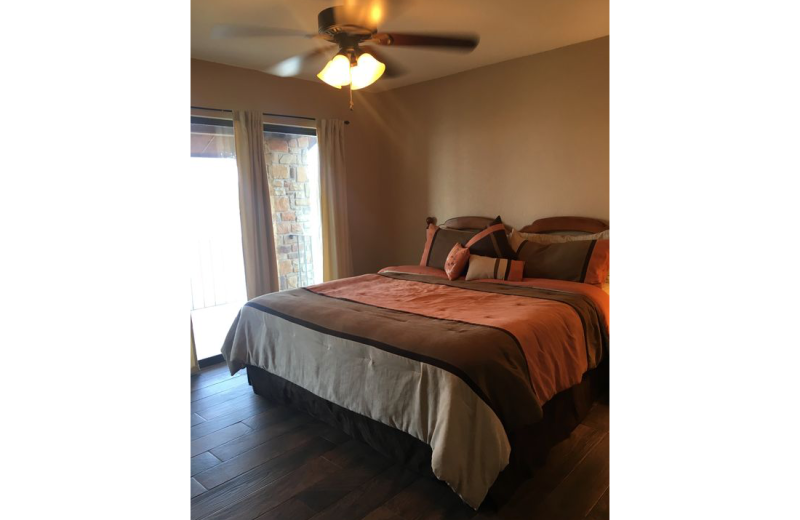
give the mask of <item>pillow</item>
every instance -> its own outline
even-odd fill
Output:
[[[420,264],[422,266],[428,266],[440,269],[444,269],[446,260],[451,250],[456,243],[466,243],[477,233],[474,231],[469,231],[441,228],[433,224],[429,224],[427,231],[427,238]]]
[[[451,250],[447,257],[444,268],[445,271],[449,280],[454,280],[460,277],[465,267],[470,256],[470,251],[459,243],[456,243]]]
[[[606,240],[610,240],[610,230],[594,234],[571,235],[555,234],[529,233],[522,233],[513,228],[508,238],[512,248],[516,253],[524,241],[529,241],[548,244],[553,243],[561,243],[577,241]]]
[[[579,282],[598,285],[605,281],[609,271],[609,240],[587,240],[545,244],[530,241],[526,241],[521,244],[517,253],[518,259],[525,261],[524,274],[525,278],[545,278]]]
[[[478,279],[495,279],[511,281],[522,281],[524,268],[524,263],[523,261],[500,258],[494,258],[470,254],[469,259],[469,265],[466,277],[467,281]]]
[[[610,229],[589,235],[550,235],[542,233],[521,233],[515,229],[512,229],[508,239],[514,252],[518,252],[523,243],[527,240],[541,244],[558,244],[566,242],[579,242],[587,240],[611,240],[611,231]],[[605,283],[611,283],[611,267],[609,267]]]
[[[483,230],[474,235],[464,246],[469,249],[471,255],[475,255],[499,258],[515,259],[516,255],[510,244],[506,234],[505,227],[499,216]]]
[[[520,247],[525,241],[525,239],[520,232],[513,228],[511,232],[508,236],[509,243],[511,247],[516,253],[519,251]]]

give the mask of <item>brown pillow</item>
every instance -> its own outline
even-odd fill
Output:
[[[515,259],[516,255],[509,242],[506,233],[505,226],[499,216],[483,230],[474,235],[465,245],[470,250],[470,254],[497,258]]]
[[[515,252],[519,252],[520,248],[528,241],[543,244],[560,243],[578,241],[605,240],[609,240],[610,236],[610,229],[599,233],[589,234],[571,235],[553,234],[521,233],[514,229],[509,235],[509,241]],[[609,279],[607,273],[603,284],[608,285]]]
[[[592,240],[545,244],[528,241],[522,243],[517,253],[518,258],[525,261],[524,278],[544,278],[564,280],[599,285],[605,281],[609,270],[609,240]]]
[[[454,245],[468,242],[476,233],[475,231],[467,231],[442,228],[430,223],[427,229],[427,238],[420,264],[422,266],[434,267],[440,269],[444,269],[445,263],[448,256]]]

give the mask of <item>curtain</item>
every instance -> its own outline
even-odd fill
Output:
[[[239,180],[239,200],[246,289],[248,299],[278,290],[277,266],[264,145],[262,116],[260,112],[250,111],[235,111],[233,116],[235,149]]]
[[[342,120],[317,120],[317,131],[319,155],[321,212],[323,256],[323,280],[327,281],[352,276],[352,262],[349,235],[346,187],[346,176],[344,142],[344,125]]]
[[[193,325],[190,316],[190,335],[191,357],[191,373],[194,374],[199,373],[200,369],[199,364],[197,359],[196,350],[193,331]]]

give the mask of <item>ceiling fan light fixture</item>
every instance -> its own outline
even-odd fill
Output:
[[[338,54],[331,59],[317,76],[322,81],[336,88],[341,88],[342,86],[350,84],[351,80],[350,69],[350,60],[342,54]]]
[[[355,90],[369,86],[380,78],[383,74],[386,68],[385,64],[381,63],[370,54],[364,51],[357,59],[357,64],[350,69],[350,75],[352,83],[351,88]]]

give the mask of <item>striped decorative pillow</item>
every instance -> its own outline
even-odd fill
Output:
[[[498,258],[516,259],[516,255],[509,242],[504,225],[499,215],[496,219],[483,230],[474,235],[464,246],[470,250],[470,254]]]
[[[588,240],[546,244],[526,241],[520,244],[517,253],[517,257],[525,262],[524,273],[525,278],[544,278],[564,280],[599,285],[606,281],[609,270],[609,240]]]
[[[523,277],[524,265],[523,261],[500,258],[494,258],[476,255],[470,255],[468,271],[466,277],[467,281],[479,279],[495,279],[511,281],[522,281]]]
[[[602,232],[593,234],[566,235],[560,234],[551,234],[521,233],[514,229],[509,236],[509,241],[514,251],[518,253],[523,245],[528,242],[532,242],[542,244],[562,243],[566,242],[610,240],[610,231],[606,230]],[[609,281],[608,272],[608,266],[606,266],[606,276],[602,283],[607,286]]]
[[[433,224],[429,224],[427,231],[427,238],[420,264],[422,266],[434,267],[440,269],[444,269],[446,260],[450,252],[455,244],[462,244],[467,242],[477,233],[474,231],[466,231],[441,228]]]

